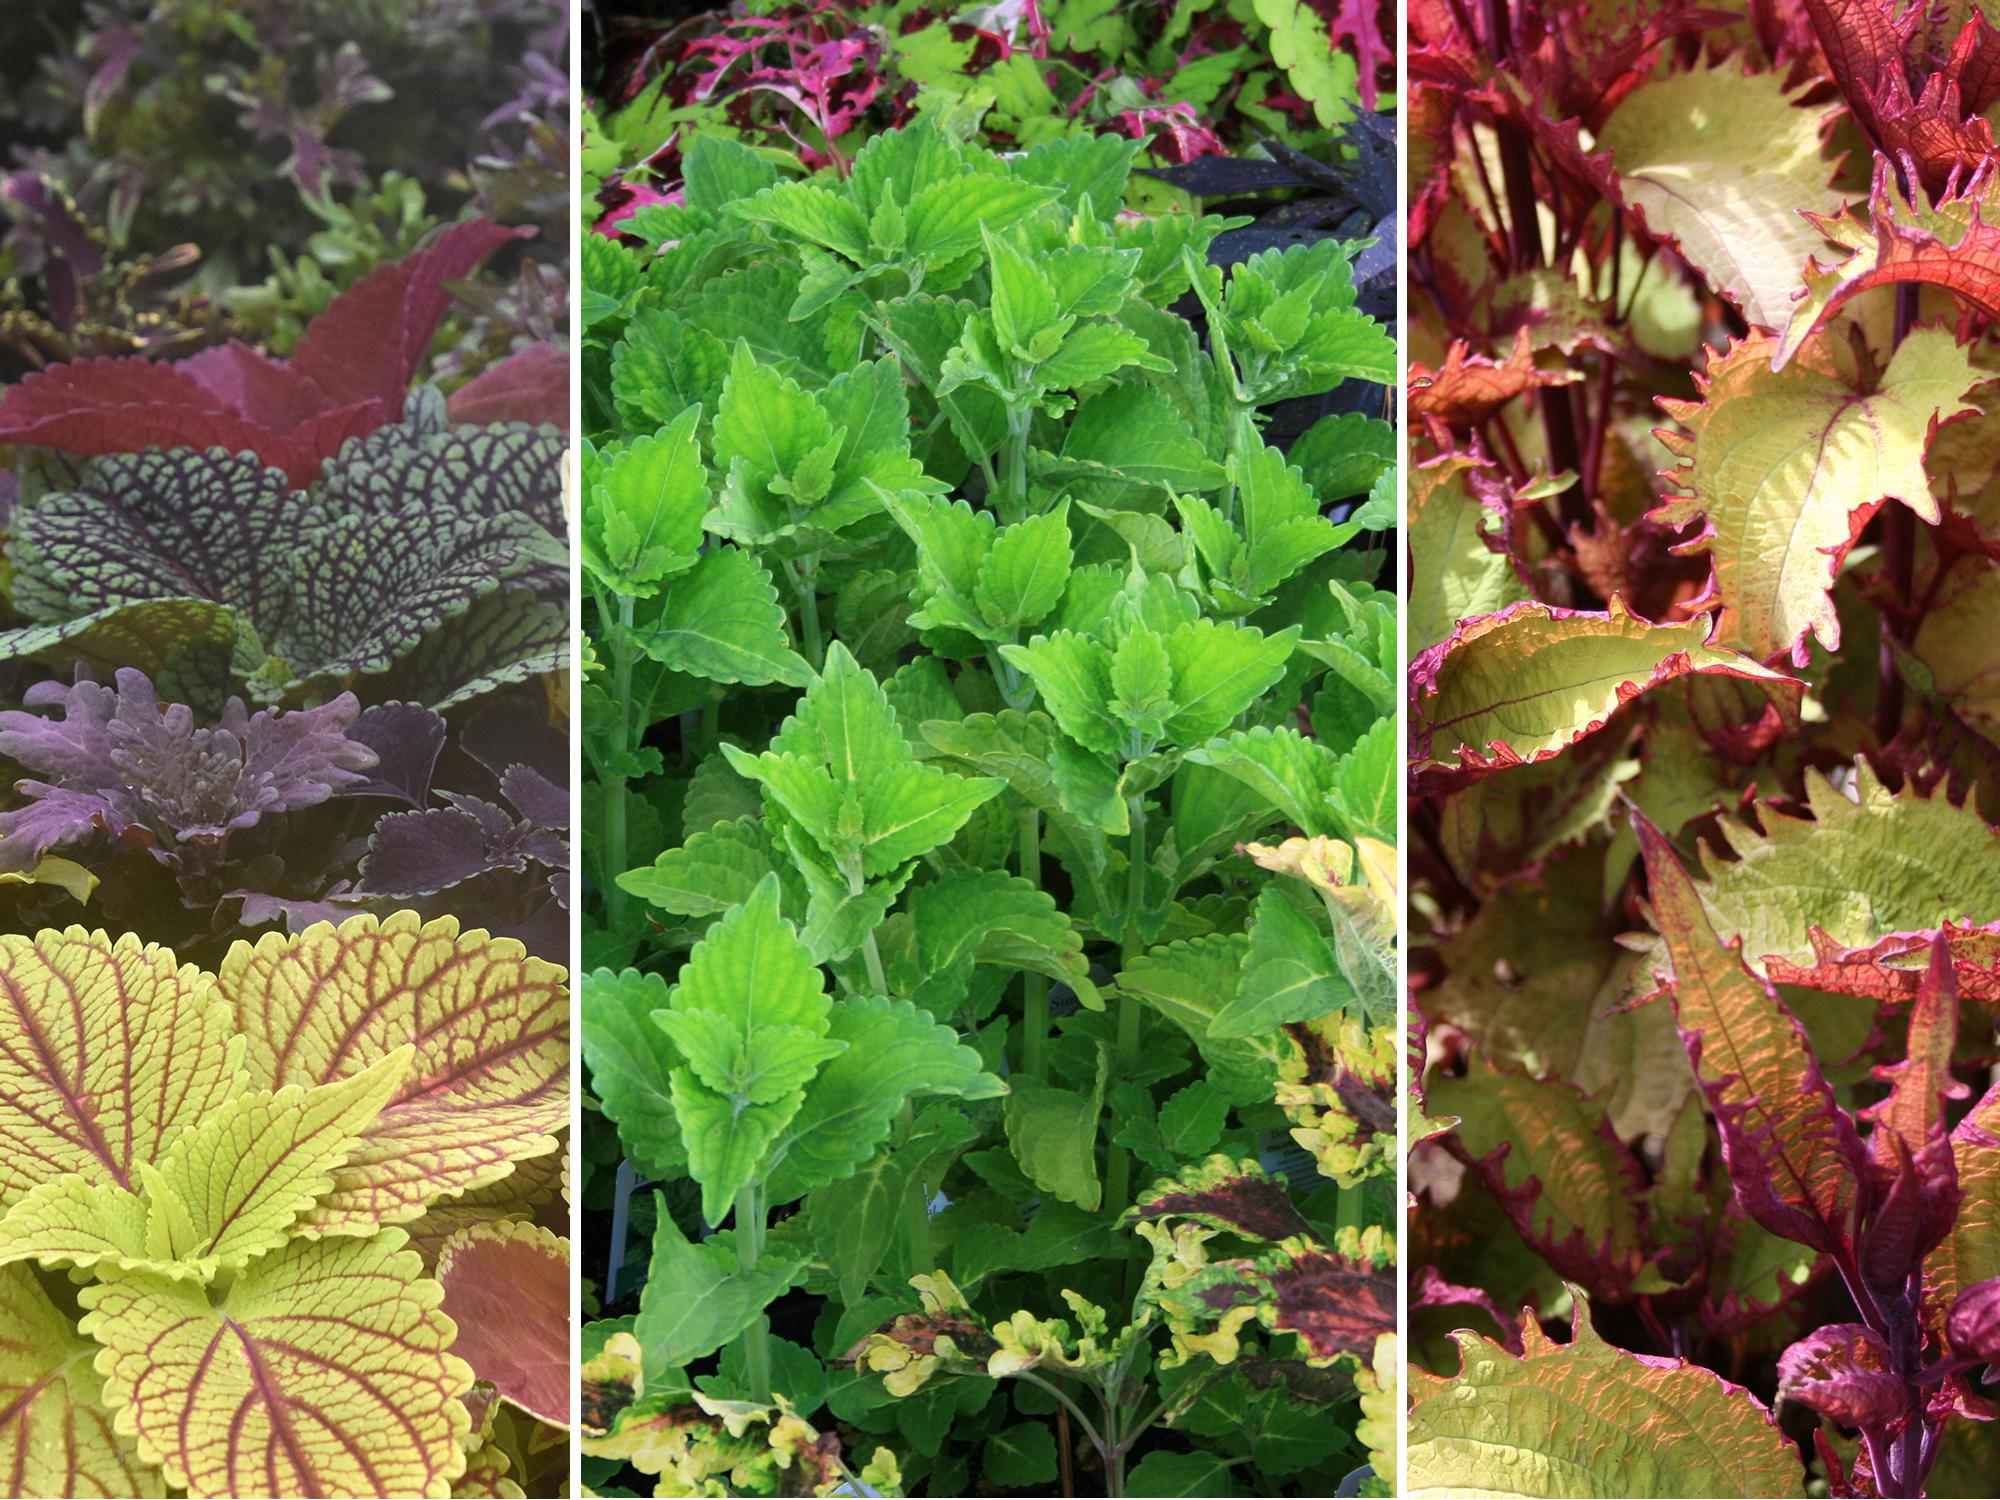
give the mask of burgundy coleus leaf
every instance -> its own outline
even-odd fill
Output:
[[[1991,1365],[2000,1365],[2000,1278],[1994,1278],[1965,1287],[1954,1300],[1947,1315],[1946,1332],[1953,1353],[1961,1358],[1984,1361]]]
[[[453,226],[413,256],[379,267],[341,294],[310,326],[288,362],[232,342],[171,365],[136,357],[78,361],[30,374],[0,395],[0,443],[30,444],[83,455],[135,452],[151,447],[223,448],[232,453],[249,451],[301,488],[318,480],[321,465],[348,440],[400,419],[410,385],[450,304],[446,283],[464,276],[499,245],[529,232],[475,220]]]
[[[1369,1361],[1378,1338],[1397,1329],[1396,1273],[1316,1247],[1300,1247],[1292,1258],[1269,1269],[1268,1282],[1276,1303],[1270,1325],[1275,1331],[1295,1332],[1306,1349],[1308,1362],[1323,1363],[1347,1354]]]
[[[520,350],[479,373],[449,396],[445,408],[453,425],[513,423],[548,424],[567,430],[569,360],[567,351],[551,343],[538,342]]]
[[[1822,1327],[1786,1348],[1778,1363],[1780,1397],[1798,1401],[1841,1425],[1865,1429],[1878,1429],[1902,1416],[1909,1405],[1906,1383],[1893,1372],[1889,1349],[1879,1334],[1862,1324],[1835,1324]]]
[[[111,689],[80,675],[76,683],[40,682],[26,690],[23,709],[0,712],[0,750],[35,775],[16,784],[28,805],[0,814],[0,869],[29,869],[49,849],[76,842],[99,829],[176,867],[196,852],[219,858],[230,834],[254,826],[262,817],[308,808],[365,783],[378,761],[374,751],[350,735],[361,709],[351,693],[311,709],[247,711],[240,699],[230,699],[215,727],[197,727],[191,707],[161,703],[145,673],[123,668]],[[36,709],[53,709],[60,716],[44,717]]]
[[[1874,1069],[1876,1078],[1890,1086],[1889,1095],[1861,1115],[1872,1124],[1869,1146],[1876,1170],[1878,1199],[1861,1234],[1858,1259],[1864,1275],[1877,1286],[1898,1287],[1921,1268],[1925,1257],[1952,1231],[1961,1198],[1947,1113],[1948,1104],[1970,1092],[1950,1071],[1957,1035],[1958,999],[1950,947],[1941,935],[1932,942],[1930,965],[1909,1016],[1906,1059]]]
[[[471,1364],[477,1379],[491,1383],[502,1398],[542,1421],[565,1427],[569,1421],[569,1244],[560,1236],[536,1225],[505,1220],[462,1228],[447,1240],[437,1260],[436,1277],[443,1289],[442,1310],[458,1327],[451,1351]]]
[[[1131,139],[1149,143],[1150,151],[1166,161],[1180,166],[1205,157],[1226,155],[1227,148],[1215,132],[1187,102],[1182,101],[1164,105],[1149,105],[1127,110],[1115,115],[1111,122],[1113,129]]]
[[[1696,886],[1657,827],[1634,807],[1628,814],[1645,858],[1654,921],[1671,964],[1671,997],[1685,1049],[1713,1113],[1738,1204],[1752,1219],[1774,1234],[1836,1256],[1851,1257],[1856,1228],[1871,1200],[1872,1164],[1851,1116],[1838,1104],[1802,1026],[1770,985],[1743,962],[1740,938],[1724,942],[1717,935]]]
[[[1177,1178],[1163,1178],[1139,1196],[1125,1217],[1127,1223],[1181,1217],[1255,1240],[1273,1242],[1314,1233],[1286,1193],[1283,1180],[1266,1174],[1256,1164],[1218,1154]]]
[[[1357,63],[1357,85],[1362,108],[1372,111],[1377,108],[1382,80],[1394,78],[1395,49],[1388,39],[1382,0],[1337,0],[1333,14],[1328,20],[1329,37],[1337,50],[1345,43]],[[1394,26],[1394,9],[1389,7],[1388,25]]]

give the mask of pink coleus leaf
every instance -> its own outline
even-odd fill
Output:
[[[1981,1360],[2000,1366],[2000,1278],[1993,1278],[1965,1287],[1953,1301],[1947,1317],[1947,1335],[1953,1352],[1961,1358]]]
[[[1880,1428],[1903,1414],[1908,1403],[1905,1382],[1893,1372],[1888,1348],[1880,1336],[1862,1324],[1833,1324],[1822,1327],[1789,1346],[1778,1360],[1779,1395],[1807,1406],[1841,1425],[1865,1429]]]
[[[504,1220],[462,1228],[448,1239],[438,1257],[436,1275],[445,1292],[441,1309],[458,1326],[452,1352],[470,1362],[477,1378],[494,1384],[500,1396],[542,1421],[565,1427],[569,1421],[569,1244],[564,1238],[538,1226]]]
[[[31,444],[83,455],[138,452],[150,447],[223,448],[231,453],[250,452],[301,489],[318,480],[321,466],[346,441],[401,418],[406,393],[450,304],[445,282],[462,277],[502,243],[530,232],[473,220],[453,226],[411,257],[379,267],[340,295],[308,329],[289,363],[232,343],[171,366],[138,357],[77,361],[28,375],[0,395],[0,443]]]

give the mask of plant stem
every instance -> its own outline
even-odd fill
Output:
[[[823,667],[824,649],[816,584],[817,556],[809,560],[802,560],[795,565],[794,576],[795,591],[800,605],[800,625],[805,658],[815,673]]]
[[[605,873],[604,897],[607,928],[621,931],[628,896],[616,879],[629,867],[626,777],[621,770],[605,778],[607,794],[604,813]],[[617,598],[617,629],[609,643],[612,661],[612,694],[618,716],[616,751],[621,761],[635,749],[630,722],[631,681],[633,665],[630,639],[635,617],[635,599],[622,595]]]
[[[738,1191],[735,1201],[734,1215],[739,1266],[747,1276],[754,1272],[762,1256],[765,1235],[764,1212],[761,1197],[761,1182],[753,1181]],[[760,1314],[745,1331],[746,1372],[750,1399],[767,1404],[771,1397],[771,1359],[768,1319]]]
[[[1130,835],[1127,897],[1121,967],[1130,965],[1143,949],[1138,923],[1144,901],[1146,854],[1146,814],[1143,793],[1129,798]],[[1120,997],[1115,1046],[1114,1076],[1128,1079],[1136,1069],[1141,1044],[1143,1008],[1135,997]],[[1107,1156],[1104,1204],[1109,1213],[1116,1216],[1129,1204],[1131,1160],[1127,1149],[1113,1143]]]
[[[1893,646],[1905,637],[1909,621],[1897,613],[1884,612],[1881,622],[1882,635],[1878,650],[1878,696],[1874,721],[1875,738],[1884,745],[1897,734],[1903,717],[1904,687]],[[1912,602],[1917,517],[1904,504],[1892,499],[1883,510],[1883,552],[1885,577],[1896,605],[1907,606]],[[1906,284],[1897,286],[1893,346],[1900,346],[1913,324],[1916,312],[1916,287]]]
[[[1024,1012],[1020,1060],[1023,1073],[1037,1080],[1046,1080],[1046,1044],[1050,1015],[1047,977],[1037,972],[1023,971]],[[1041,890],[1040,812],[1030,805],[1019,812],[1019,874]]]
[[[999,507],[1003,524],[1014,524],[1029,514],[1028,491],[1027,455],[1033,416],[1032,410],[1009,407],[1007,414],[1008,429],[1006,490]]]

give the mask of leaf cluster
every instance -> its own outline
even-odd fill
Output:
[[[1328,238],[1211,268],[1220,215],[1123,213],[1136,143],[1077,132],[1004,156],[941,118],[871,135],[844,168],[810,174],[719,129],[684,136],[683,192],[585,240],[583,526],[586,600],[584,1038],[594,1109],[582,1198],[610,1275],[585,1340],[589,1482],[768,1490],[809,1449],[811,1485],[1035,1489],[1068,1464],[1112,1491],[1327,1489],[1368,1460],[1358,1399],[1379,1403],[1393,1132],[1393,599],[1380,585],[1395,482],[1386,422],[1335,411],[1280,449],[1265,434],[1278,406],[1388,379],[1394,344],[1356,304],[1351,245]],[[1177,1182],[1203,1170],[1282,1206],[1284,1228],[1176,1220]],[[964,1357],[936,1380],[895,1353],[942,1320]],[[1188,1300],[1196,1273],[1230,1281],[1239,1309],[1219,1329]],[[1324,1338],[1285,1310],[1310,1302],[1353,1324]]]

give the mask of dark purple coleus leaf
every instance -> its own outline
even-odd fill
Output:
[[[1826,1325],[1792,1344],[1779,1358],[1779,1396],[1797,1401],[1842,1425],[1861,1428],[1879,1427],[1903,1414],[1908,1400],[1904,1381],[1893,1373],[1889,1350],[1880,1335],[1859,1323]]]
[[[351,693],[311,709],[248,712],[240,700],[231,699],[214,727],[198,727],[189,706],[160,703],[151,680],[135,669],[119,671],[114,689],[83,678],[72,684],[39,682],[24,694],[25,709],[0,713],[0,750],[34,775],[16,784],[28,805],[0,815],[0,869],[27,869],[52,847],[71,844],[101,829],[113,839],[143,847],[168,866],[218,863],[230,835],[272,815],[311,807],[363,783],[377,764],[376,752],[350,736],[360,709]],[[56,710],[47,718],[33,709]]]
[[[1370,1360],[1377,1337],[1396,1329],[1396,1278],[1393,1272],[1319,1248],[1302,1248],[1288,1261],[1269,1267],[1267,1280],[1276,1305],[1272,1328],[1297,1334],[1315,1362],[1347,1354]]]
[[[524,872],[532,864],[557,872],[568,868],[568,798],[566,792],[529,767],[513,767],[502,780],[503,793],[515,808],[513,813],[488,800],[458,793],[443,793],[447,807],[390,815],[377,826],[361,868],[361,887],[370,894],[403,898],[433,895],[482,876],[503,871]],[[555,880],[551,885],[560,900],[567,883]]]
[[[448,282],[464,277],[498,246],[531,232],[474,220],[453,226],[413,255],[378,268],[342,293],[307,330],[290,361],[278,360],[235,341],[171,365],[134,357],[71,362],[29,375],[0,395],[0,443],[34,444],[84,456],[134,452],[150,447],[222,448],[232,453],[249,452],[301,488],[312,483],[344,442],[400,419],[409,387],[449,306]]]
[[[419,809],[427,804],[437,761],[448,734],[445,720],[433,710],[416,703],[391,702],[372,706],[362,713],[350,737],[374,750],[378,764],[368,779],[352,788],[353,794],[390,797]]]

